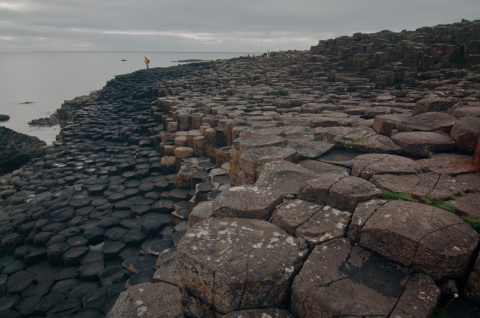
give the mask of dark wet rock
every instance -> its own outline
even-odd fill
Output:
[[[51,293],[47,294],[35,308],[35,309],[41,313],[46,313],[47,311],[63,302],[65,300],[65,296],[63,294],[57,293]]]
[[[72,266],[78,265],[83,257],[88,252],[88,248],[84,246],[75,246],[77,247],[72,247],[67,250],[67,251],[63,253],[62,258],[63,265],[67,267]]]
[[[6,127],[0,126],[0,148],[2,152],[0,156],[0,172],[4,173],[9,172],[20,167],[34,158],[41,156],[45,150],[46,143],[37,138],[16,132]]]
[[[0,114],[0,122],[7,121],[10,119],[10,116],[4,114]]]
[[[9,294],[21,293],[22,292],[35,280],[35,275],[32,274],[25,271],[19,271],[9,276],[7,283],[7,290]]]
[[[144,283],[131,287],[120,295],[115,304],[107,316],[110,318],[127,318],[140,315],[147,318],[178,318],[183,317],[183,313],[181,309],[179,298],[180,298],[180,293],[177,287],[166,283],[157,283],[153,284],[149,283]],[[156,295],[164,295],[163,297],[159,297]]]
[[[118,265],[112,265],[114,266],[109,266],[105,268],[99,273],[98,277],[101,285],[104,286],[111,286],[115,284],[122,283],[127,279],[127,273],[126,271],[122,266]]]

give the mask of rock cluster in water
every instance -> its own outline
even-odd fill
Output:
[[[480,74],[480,22],[463,21],[457,24],[418,29],[414,32],[361,34],[321,42],[307,51],[274,52],[267,55],[168,68],[144,70],[114,78],[98,93],[67,102],[57,114],[68,122],[44,155],[2,179],[0,227],[0,316],[5,317],[183,317],[430,317],[438,306],[463,307],[457,317],[468,315],[470,306],[480,303],[478,244],[478,226],[480,199]]]

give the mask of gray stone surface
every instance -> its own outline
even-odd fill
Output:
[[[387,258],[406,266],[413,266],[416,271],[424,272],[436,280],[444,278],[460,278],[467,274],[467,270],[474,252],[479,241],[479,235],[459,217],[451,213],[432,206],[412,202],[400,201],[390,201],[379,208],[367,219],[362,220],[363,225],[359,235],[359,245],[369,249]]]
[[[356,176],[368,180],[374,175],[379,174],[393,174],[397,175],[410,174],[416,174],[420,172],[420,167],[413,159],[395,155],[373,154],[358,155],[353,161],[352,170],[352,176]]]
[[[291,311],[297,317],[374,317],[389,317],[394,310],[401,312],[408,310],[408,306],[418,308],[412,317],[430,317],[439,299],[440,292],[431,279],[423,275],[413,276],[409,270],[375,255],[357,246],[352,247],[346,239],[336,239],[315,247],[307,260],[300,273],[295,279],[292,288],[292,298]]]
[[[261,173],[256,181],[255,186],[273,191],[278,192],[284,195],[291,194],[297,194],[301,188],[303,188],[309,180],[315,179],[318,175],[316,173],[299,165],[286,161],[273,161],[265,164]]]
[[[294,237],[290,236],[277,226],[261,220],[241,219],[230,218],[220,219],[213,218],[199,223],[191,229],[177,247],[177,262],[178,270],[181,276],[183,298],[188,312],[210,316],[213,310],[223,314],[242,309],[269,307],[278,307],[286,304],[290,293],[290,281],[300,267],[305,253],[298,247]]]
[[[128,318],[135,317],[158,318],[179,318],[183,317],[180,302],[180,295],[178,287],[165,283],[143,283],[131,287],[127,290],[121,293],[112,309],[108,312],[107,318]]]
[[[214,201],[215,206],[212,215],[214,217],[236,217],[262,219],[268,219],[276,205],[282,202],[283,198],[281,194],[275,190],[270,188],[265,188],[249,185],[232,187],[227,190],[222,192]]]
[[[406,154],[419,157],[425,157],[433,152],[446,152],[454,150],[456,146],[456,141],[446,135],[434,132],[402,132],[392,136],[392,140],[400,146]]]

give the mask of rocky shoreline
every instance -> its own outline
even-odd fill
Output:
[[[474,317],[480,297],[478,249],[480,221],[480,136],[480,21],[464,22],[420,29],[413,32],[361,34],[321,42],[307,51],[274,52],[262,56],[143,70],[113,78],[101,91],[65,103],[57,114],[66,121],[54,145],[45,149],[45,154],[0,179],[0,317],[264,317],[372,317],[428,317],[446,307],[456,317]]]

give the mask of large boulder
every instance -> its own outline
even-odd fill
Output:
[[[197,224],[187,232],[177,248],[177,267],[181,277],[181,289],[184,308],[189,315],[199,317],[214,317],[215,313],[223,314],[244,309],[257,308],[280,307],[287,305],[290,292],[290,285],[294,276],[299,270],[306,252],[298,247],[295,238],[289,235],[277,226],[262,220],[227,218],[212,218]]]
[[[350,176],[345,176],[342,174],[326,173],[315,179],[308,181],[305,187],[302,188],[299,194],[299,198],[303,200],[313,202],[324,205],[328,204],[338,209],[344,210],[352,212],[359,202],[367,201],[380,195],[381,191],[373,184],[361,178]]]
[[[316,246],[305,263],[302,269],[295,279],[292,288],[291,312],[297,317],[302,318],[348,317],[395,317],[392,312],[399,316],[425,318],[430,317],[439,299],[440,292],[431,278],[422,274],[412,274],[408,269],[373,254],[357,246],[352,247],[346,239],[336,239],[320,245]]]
[[[468,268],[479,241],[479,236],[472,228],[459,217],[447,211],[431,206],[413,202],[399,201],[390,201],[382,205],[364,203],[358,206],[351,222],[357,226],[349,230],[348,236],[355,239],[360,246],[364,247],[405,266],[411,266],[417,271],[424,272],[436,280],[446,278],[460,279],[465,277]]]
[[[265,188],[249,185],[240,186],[232,187],[220,193],[216,198],[214,202],[214,209],[211,216],[218,217],[235,217],[261,219],[268,219],[276,205],[282,202],[283,198],[281,193],[269,188]]]
[[[38,138],[19,133],[16,132],[6,127],[0,126],[0,174],[9,172],[18,168],[32,159],[41,156],[45,150],[46,143]]]
[[[435,132],[402,132],[392,136],[392,140],[401,147],[406,154],[419,157],[425,157],[433,152],[446,152],[454,150],[456,146],[456,142],[451,137]]]

